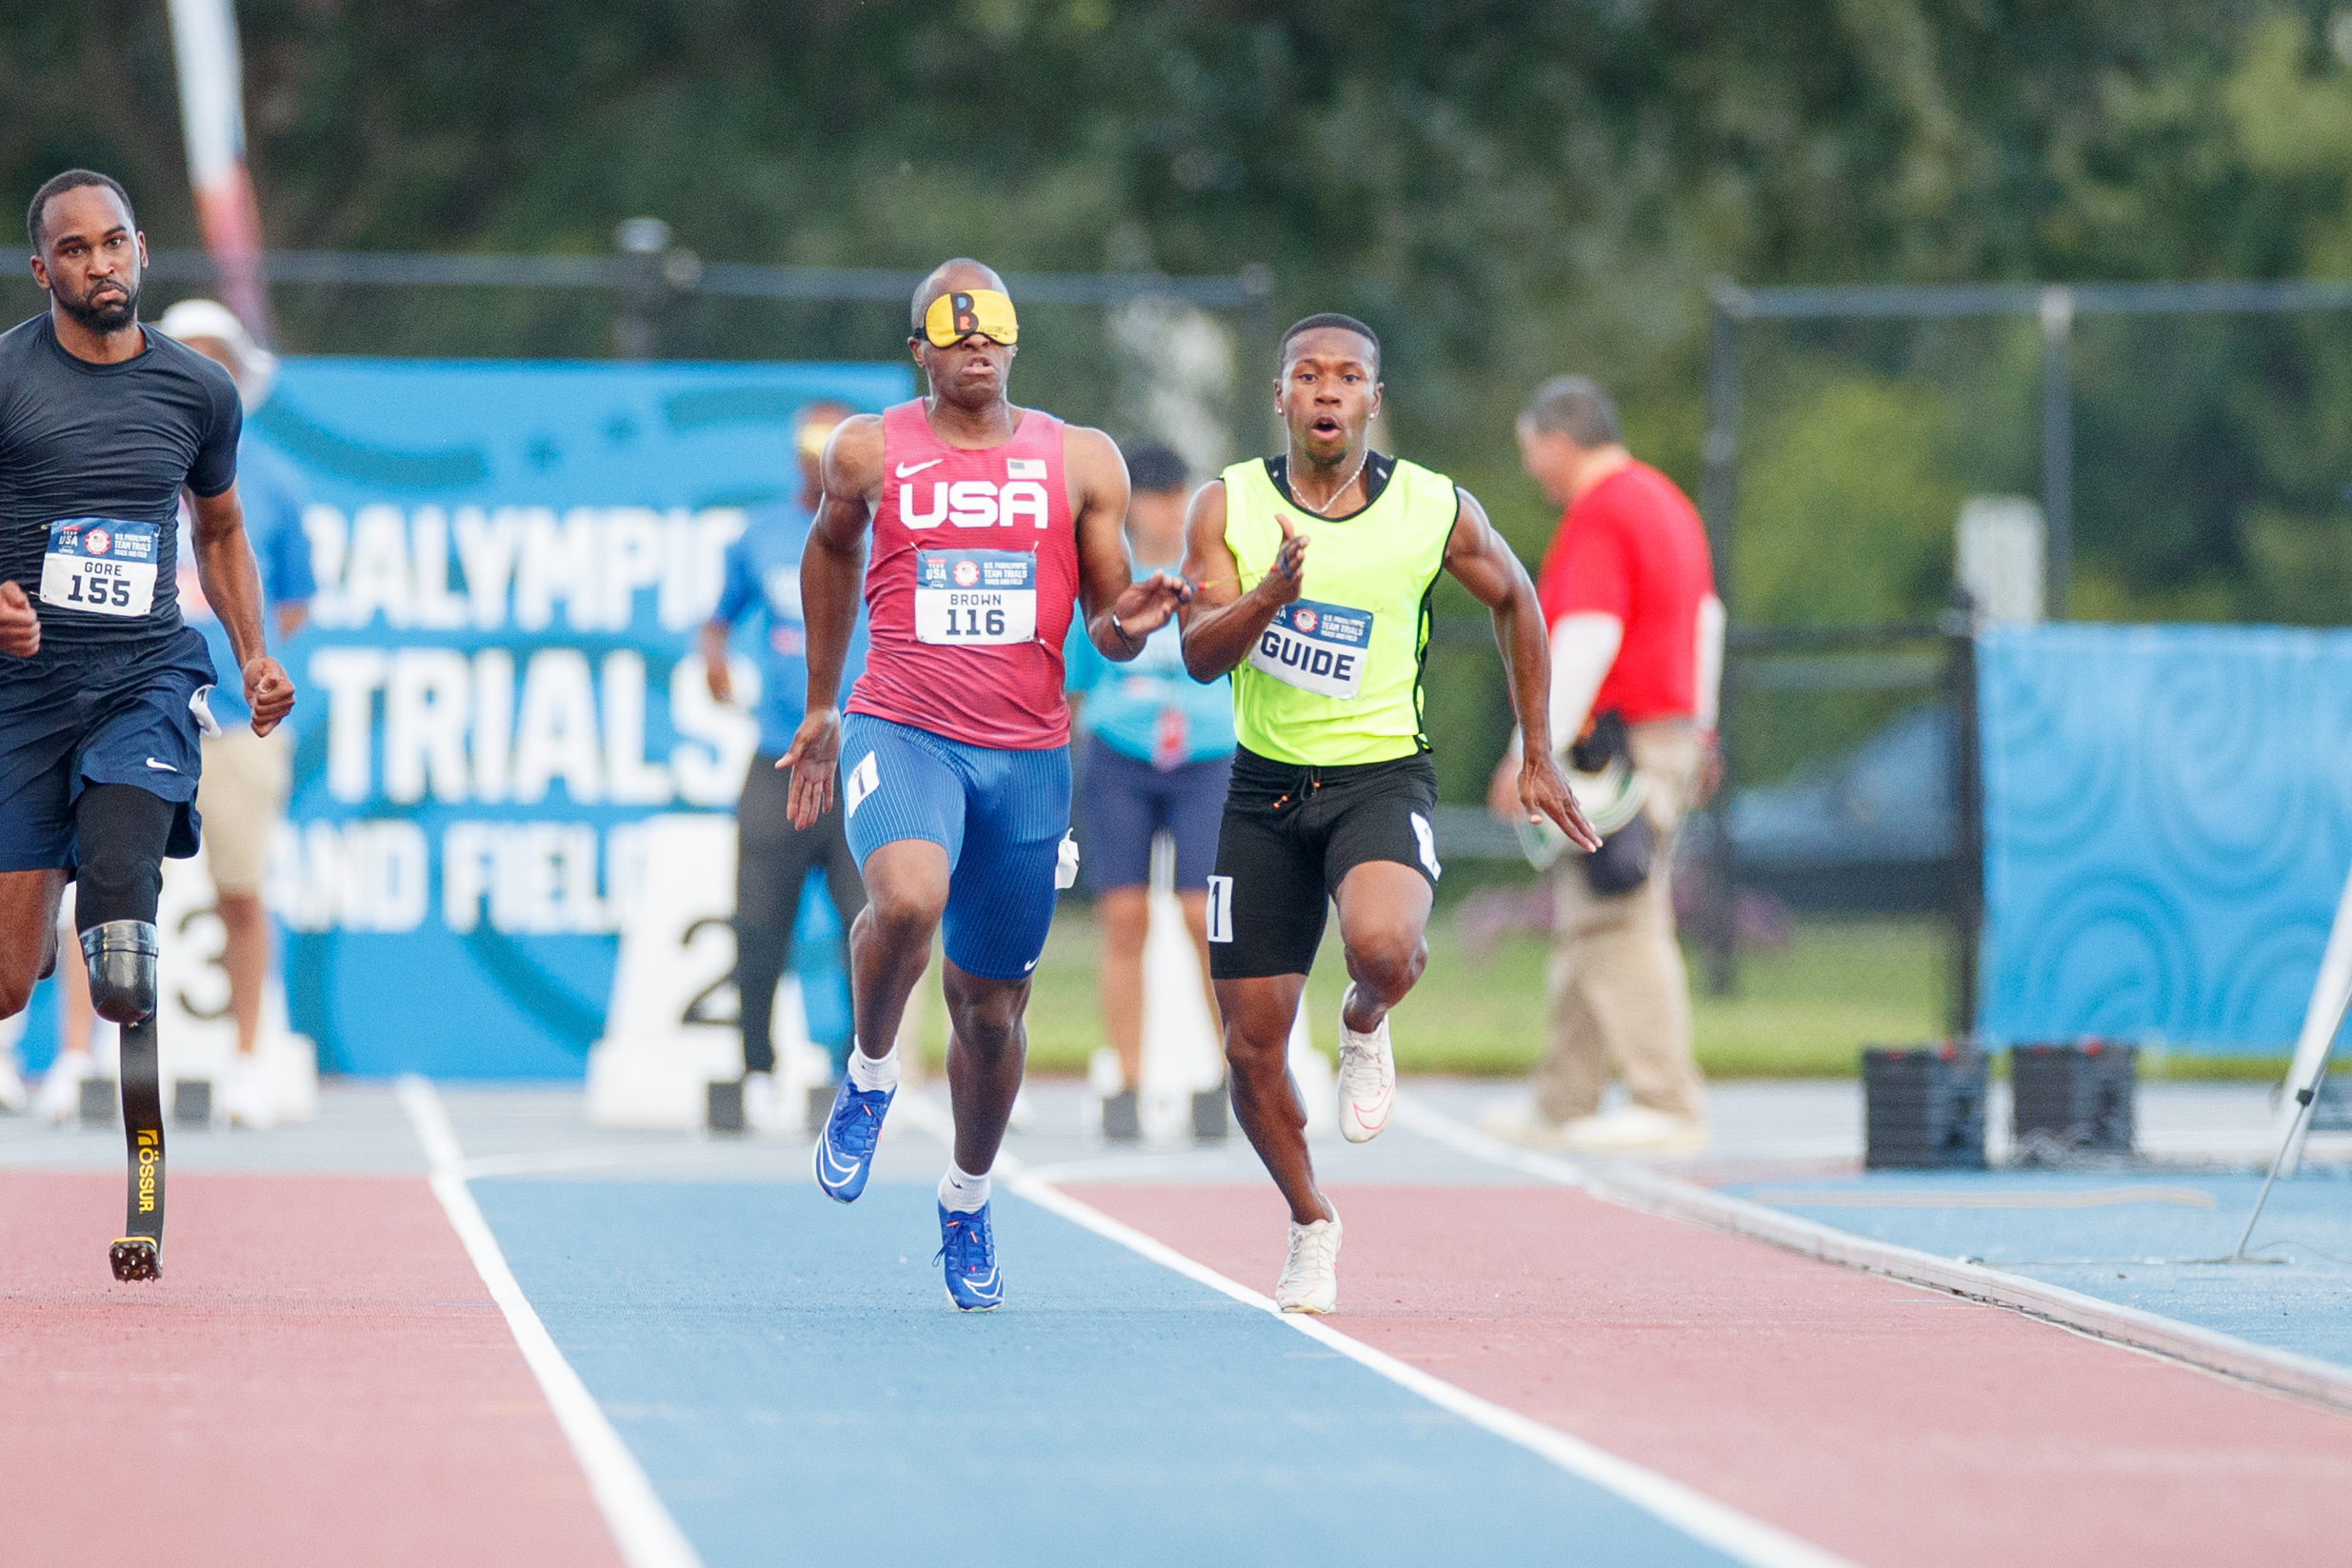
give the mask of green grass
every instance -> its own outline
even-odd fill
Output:
[[[1783,951],[1745,959],[1737,999],[1698,998],[1695,1023],[1700,1065],[1711,1076],[1851,1076],[1863,1043],[1920,1042],[1939,1033],[1943,940],[1934,923],[1807,923]],[[1485,957],[1464,953],[1449,910],[1440,910],[1430,932],[1431,963],[1421,983],[1394,1013],[1400,1066],[1408,1071],[1505,1076],[1525,1074],[1543,1049],[1545,943],[1532,935],[1512,935]],[[1083,1072],[1091,1050],[1104,1042],[1093,995],[1098,927],[1084,904],[1066,902],[1036,971],[1028,1018],[1030,1068],[1042,1072]],[[1309,979],[1310,1024],[1327,1049],[1345,976],[1334,928]]]
[[[1694,996],[1695,1045],[1701,1068],[1710,1079],[1854,1077],[1864,1045],[1916,1043],[1943,1037],[1948,940],[1943,923],[1931,919],[1802,920],[1781,950],[1743,956],[1736,997]],[[1429,969],[1394,1014],[1399,1064],[1405,1071],[1516,1077],[1529,1070],[1543,1048],[1545,940],[1515,933],[1483,957],[1463,951],[1450,909],[1441,907],[1431,924]],[[1028,1017],[1030,1069],[1042,1073],[1083,1074],[1091,1051],[1107,1042],[1100,1028],[1094,991],[1099,929],[1085,903],[1066,900],[1037,968]],[[2142,1078],[2279,1080],[2287,1066],[2283,1059],[2143,1053]],[[1333,1020],[1346,977],[1333,923],[1309,980],[1310,1025],[1326,1051],[1335,1047]],[[945,1047],[936,1001],[931,1002],[927,1054],[936,1064]]]

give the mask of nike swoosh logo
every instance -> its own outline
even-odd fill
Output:
[[[903,480],[922,471],[944,461],[944,459],[934,459],[913,465],[901,464],[896,466],[895,473],[897,477]]]
[[[992,1270],[985,1280],[974,1281],[967,1279],[964,1285],[973,1296],[984,1299],[1001,1293],[1001,1282],[998,1270]]]
[[[146,761],[146,765],[151,769],[175,772],[180,771],[175,765],[161,762],[149,756]]]
[[[828,1141],[823,1147],[821,1153],[826,1164],[836,1180],[845,1180],[855,1175],[861,1167],[860,1162],[853,1161],[845,1165],[833,1154]]]

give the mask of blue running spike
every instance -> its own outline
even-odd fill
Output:
[[[967,1312],[992,1311],[1003,1303],[1003,1282],[995,1259],[988,1207],[985,1202],[979,1210],[968,1213],[950,1211],[943,1203],[939,1209],[943,1246],[933,1261],[944,1260],[947,1292],[953,1306]]]
[[[895,1093],[895,1088],[873,1091],[857,1090],[845,1073],[841,1081],[822,1136],[817,1141],[813,1158],[815,1179],[822,1191],[838,1201],[847,1203],[859,1198],[866,1186],[884,1119]]]

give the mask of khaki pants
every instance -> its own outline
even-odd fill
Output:
[[[263,888],[272,831],[286,810],[290,781],[290,745],[283,728],[262,738],[242,723],[228,726],[220,737],[202,740],[202,770],[195,803],[202,820],[202,835],[209,871],[218,894],[256,896]]]
[[[1554,936],[1547,975],[1549,1040],[1531,1080],[1537,1105],[1544,1118],[1558,1123],[1595,1114],[1612,1065],[1623,1077],[1633,1103],[1678,1117],[1704,1118],[1704,1089],[1692,1054],[1691,1009],[1685,970],[1676,940],[1670,879],[1674,850],[1684,816],[1696,796],[1701,760],[1700,738],[1688,722],[1662,721],[1631,726],[1628,738],[1634,763],[1650,781],[1646,809],[1657,836],[1652,870],[1644,883],[1625,893],[1602,897],[1592,890],[1578,855],[1565,857],[1555,871]]]

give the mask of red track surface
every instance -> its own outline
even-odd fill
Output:
[[[2056,1327],[1821,1263],[1692,1224],[1648,1217],[1558,1188],[1334,1187],[1346,1227],[1338,1328],[1451,1382],[1674,1478],[1859,1562],[1892,1565],[2314,1562],[2352,1557],[2331,1514],[2295,1503],[2352,1489],[2352,1420],[2073,1335]],[[1071,1186],[1074,1195],[1244,1283],[1269,1292],[1282,1260],[1285,1212],[1269,1187]]]
[[[0,1174],[0,1475],[7,1478],[0,1552],[10,1563],[43,1564],[138,1559],[188,1568],[210,1564],[590,1565],[619,1560],[584,1479],[509,1333],[426,1184],[415,1179],[174,1175],[163,1280],[134,1286],[110,1280],[105,1248],[122,1221],[123,1178],[115,1176]]]

